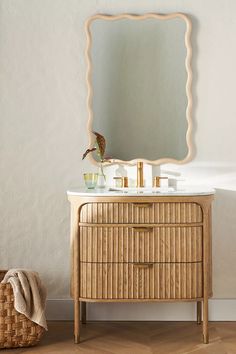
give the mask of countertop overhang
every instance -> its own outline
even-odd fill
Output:
[[[135,197],[161,197],[166,196],[170,197],[179,196],[193,196],[210,195],[214,195],[215,191],[213,188],[204,186],[181,186],[174,190],[170,191],[165,189],[157,191],[151,191],[144,191],[140,190],[134,191],[124,190],[120,191],[109,190],[109,188],[99,189],[73,188],[68,190],[67,193],[68,196],[75,196],[100,197],[98,196],[107,197],[123,197],[121,196],[128,197],[128,196]]]

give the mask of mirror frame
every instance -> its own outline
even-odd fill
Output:
[[[188,152],[185,158],[181,160],[167,157],[160,158],[156,160],[149,160],[142,158],[138,158],[128,161],[116,159],[111,159],[110,163],[103,163],[107,165],[116,164],[134,165],[138,161],[153,165],[158,165],[170,163],[177,164],[184,164],[188,162],[192,159],[193,155],[192,128],[192,94],[191,90],[192,84],[192,71],[191,66],[192,50],[190,38],[192,27],[190,19],[185,14],[181,13],[162,14],[150,13],[139,15],[129,14],[125,13],[123,14],[115,15],[97,14],[89,18],[85,23],[85,27],[87,42],[85,53],[87,64],[87,70],[86,79],[88,90],[87,102],[88,114],[88,119],[87,128],[89,139],[89,148],[94,147],[95,136],[92,132],[93,115],[92,104],[93,95],[92,80],[92,61],[91,56],[92,36],[90,27],[92,22],[98,19],[101,19],[109,21],[116,21],[121,19],[140,20],[150,19],[167,20],[176,18],[180,18],[185,21],[186,25],[185,38],[184,38],[186,50],[186,54],[185,65],[187,74],[186,89],[187,102],[186,114],[186,118],[188,125],[186,133],[186,141]],[[98,166],[99,162],[95,160],[91,153],[89,154],[89,158],[92,163]]]

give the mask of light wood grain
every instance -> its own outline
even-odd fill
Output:
[[[73,323],[69,321],[57,321],[53,322],[49,322],[49,331],[44,335],[40,344],[35,347],[29,348],[8,349],[1,352],[8,354],[77,354],[210,354],[236,354],[236,322],[210,322],[209,325],[211,339],[208,345],[201,344],[201,326],[197,326],[194,322],[112,322],[88,322],[83,328],[81,335],[81,344],[76,348],[71,338],[71,333],[73,330]]]
[[[79,295],[80,297],[79,290],[80,285],[79,272],[79,252],[80,254],[79,245],[79,240],[78,217],[78,210],[76,206],[72,204],[71,211],[71,223],[70,244],[70,248],[72,256],[71,259],[71,295],[74,299],[74,337],[75,343],[79,343],[80,331],[80,308]]]
[[[203,332],[204,342],[208,343],[208,298],[212,295],[211,258],[211,209],[212,195],[201,196],[169,197],[158,196],[152,197],[82,197],[69,195],[69,199],[72,203],[71,216],[71,246],[73,262],[72,291],[75,303],[75,341],[79,342],[80,326],[79,322],[80,308],[80,301],[89,302],[121,302],[128,301],[132,302],[167,301],[198,301],[197,322],[201,322],[200,303],[203,302]],[[82,315],[84,321],[86,316]]]
[[[142,202],[138,203],[102,203],[86,203],[81,209],[80,222],[85,223],[123,224],[130,223],[147,224],[164,223],[162,224],[201,223],[203,217],[200,205],[196,203],[177,202],[173,203],[163,202],[148,203],[149,207],[145,206],[148,205]]]
[[[80,226],[80,261],[85,262],[116,262],[193,262],[202,261],[202,227],[162,227],[144,228],[112,226],[106,227],[102,227]]]
[[[82,298],[99,299],[186,299],[201,298],[203,294],[202,291],[202,262],[194,263],[106,263],[80,263],[81,279],[80,295]],[[90,273],[96,273],[97,283],[93,282],[93,278]],[[84,276],[87,279],[86,284],[83,280]],[[113,279],[112,283],[108,280]]]
[[[210,264],[211,260],[211,255],[210,257],[211,251],[210,249],[211,241],[210,242],[211,234],[210,236],[211,229],[209,224],[210,220],[210,211],[211,213],[210,205],[205,204],[203,207],[204,213],[203,212],[204,217],[204,221],[203,230],[204,234],[203,243],[203,298],[204,296],[203,305],[203,340],[206,345],[209,341],[208,318],[208,306],[209,288],[211,284],[210,278],[209,274],[211,270]]]

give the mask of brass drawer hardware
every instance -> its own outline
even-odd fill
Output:
[[[139,232],[153,232],[153,227],[132,227],[133,230]]]
[[[138,207],[149,208],[153,206],[153,203],[133,203],[132,202],[133,206]]]
[[[143,263],[139,262],[141,263],[133,263],[133,267],[140,268],[147,268],[145,269],[153,267],[154,264],[152,263]]]

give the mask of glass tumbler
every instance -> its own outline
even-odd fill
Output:
[[[84,180],[85,184],[88,189],[92,189],[96,188],[98,177],[98,173],[84,173]]]

